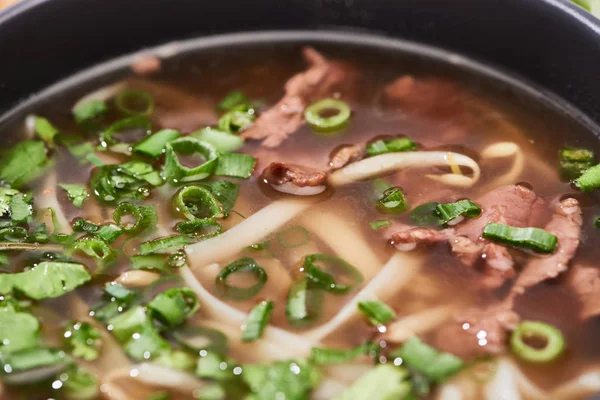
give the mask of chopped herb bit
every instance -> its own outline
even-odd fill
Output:
[[[100,226],[93,223],[82,218],[77,218],[73,223],[73,230],[76,232],[83,232],[87,233],[92,234],[96,232],[100,229]]]
[[[267,275],[265,271],[261,266],[257,264],[255,260],[249,257],[245,257],[237,260],[228,265],[221,270],[215,279],[216,289],[220,296],[234,300],[246,300],[251,298],[258,294],[267,281]],[[245,285],[241,287],[232,285],[228,282],[229,278],[236,274],[252,274],[256,282],[254,285]]]
[[[130,257],[131,264],[133,269],[137,269],[153,271],[166,272],[168,269],[168,256],[164,255],[156,254],[150,255],[137,255]]]
[[[375,231],[389,226],[392,224],[389,220],[375,220],[370,222],[369,223],[370,227]]]
[[[286,307],[286,317],[291,324],[297,326],[313,322],[317,319],[321,312],[323,297],[323,293],[320,289],[311,287],[308,280],[304,279],[294,283],[290,288],[288,295]]]
[[[320,365],[344,363],[353,360],[362,355],[367,355],[378,350],[377,346],[370,342],[368,342],[349,350],[328,348],[312,348],[311,353],[311,361],[315,364]]]
[[[54,139],[57,134],[59,134],[59,130],[46,119],[35,115],[35,131],[40,138],[50,147],[54,147]]]
[[[168,253],[181,248],[186,245],[191,243],[191,239],[186,236],[176,235],[174,236],[164,237],[145,242],[140,245],[140,254],[145,255],[153,253]]]
[[[30,270],[24,272],[12,274],[0,274],[0,294],[7,294],[14,290],[21,292],[30,298],[38,300],[48,298],[60,296],[69,292],[91,279],[89,274],[83,265],[75,263],[57,262],[53,262],[43,261]]]
[[[381,139],[371,143],[367,144],[366,151],[369,156],[373,156],[386,153],[395,152],[403,152],[416,150],[417,148],[416,144],[409,138],[405,137],[389,139]]]
[[[98,379],[90,372],[80,367],[76,367],[64,373],[67,378],[63,383],[61,390],[64,394],[66,399],[73,400],[92,400],[97,398],[100,391]]]
[[[142,175],[129,173],[131,165],[126,165],[127,168],[117,165],[106,165],[95,170],[90,181],[90,185],[93,195],[99,202],[109,204],[115,204],[123,200],[132,199],[143,200],[149,196],[151,187],[162,182],[157,172],[153,171]]]
[[[208,218],[199,218],[189,221],[181,222],[176,225],[177,232],[187,235],[192,236],[199,239],[204,239],[212,237],[219,235],[222,231],[222,225],[212,219]]]
[[[76,207],[80,207],[84,204],[82,203],[90,196],[86,189],[85,186],[77,184],[59,184],[60,187],[64,189],[67,193],[69,198]]]
[[[203,129],[192,133],[191,136],[195,138],[208,143],[215,147],[219,153],[230,153],[239,149],[243,146],[244,142],[241,136],[224,131],[209,127]]]
[[[83,124],[99,120],[108,112],[108,107],[103,100],[92,100],[80,105],[73,110],[73,114],[77,123],[79,124]]]
[[[73,356],[89,361],[99,358],[101,343],[102,345],[100,332],[90,324],[86,322],[71,322],[66,326],[63,336],[65,344],[70,348]]]
[[[156,209],[154,206],[144,205],[137,206],[127,202],[123,202],[117,206],[113,214],[113,218],[115,222],[122,231],[130,235],[137,234],[148,229],[157,227],[158,217]],[[134,221],[130,223],[125,223],[124,220],[126,216],[133,217]]]
[[[239,154],[235,153],[233,154],[221,154],[218,159],[218,163],[216,168],[214,174],[218,176],[226,176],[247,179],[251,176],[257,160],[253,157],[245,154]]]
[[[303,265],[305,276],[312,284],[326,291],[336,294],[345,294],[354,289],[362,284],[364,278],[360,272],[354,267],[340,258],[332,255],[320,254],[314,254],[305,257]],[[337,277],[326,271],[330,271],[341,276]],[[337,282],[348,282],[352,283],[344,284]]]
[[[524,321],[518,325],[512,334],[510,342],[512,350],[516,354],[518,358],[531,363],[547,363],[555,360],[561,356],[565,349],[566,345],[564,336],[556,327],[540,321]],[[527,339],[537,339],[545,344],[541,347],[537,347],[527,343]]]
[[[276,237],[278,242],[282,247],[287,248],[294,248],[299,247],[305,244],[309,241],[310,232],[301,226],[291,226],[283,229],[276,233]]]
[[[179,325],[184,322],[186,318],[193,314],[199,307],[197,297],[190,289],[174,288],[158,294],[148,305],[151,315],[162,323],[169,327],[173,327]]]
[[[210,352],[216,352],[220,354],[226,354],[229,350],[227,337],[220,331],[214,329],[198,326],[183,326],[172,331],[172,335],[176,341],[185,347],[197,353],[203,350]]]
[[[303,360],[292,360],[288,361],[282,361],[271,364],[254,364],[242,366],[242,378],[249,387],[252,394],[252,399],[261,400],[272,400],[277,398],[294,399],[303,399],[308,398],[310,391],[318,386],[320,382],[321,376],[318,370],[308,362]],[[366,396],[360,400],[369,399]]]
[[[274,305],[272,301],[263,301],[251,310],[245,322],[241,328],[243,333],[242,336],[242,341],[247,342],[254,341],[262,337],[263,332],[269,321],[274,308]]]
[[[0,375],[4,383],[11,385],[29,385],[46,380],[58,375],[70,365],[72,364],[72,360],[61,350],[37,347],[16,352],[0,357]]]
[[[163,129],[145,138],[139,142],[133,147],[133,151],[151,158],[158,158],[165,152],[166,144],[171,141],[180,137],[181,135],[178,131],[171,129]]]
[[[251,99],[241,92],[236,90],[229,93],[225,96],[217,106],[217,110],[222,111],[228,111],[236,107],[241,106],[250,106],[252,103]]]
[[[382,195],[379,199],[377,203],[377,208],[380,212],[388,214],[399,214],[409,209],[409,204],[401,189],[396,187],[392,187],[385,190]]]
[[[471,218],[479,216],[481,213],[481,208],[470,200],[466,199],[452,203],[438,204],[436,208],[436,211],[442,224],[454,225],[457,221],[460,222],[459,217],[467,217]]]
[[[552,253],[555,249],[559,239],[554,235],[542,229],[530,227],[526,228],[519,228],[501,224],[490,223],[485,226],[482,236],[486,239],[519,247],[527,248],[542,253]]]
[[[567,181],[579,178],[583,173],[594,165],[594,153],[593,151],[581,148],[566,147],[559,152],[560,175],[562,179]]]
[[[10,202],[10,212],[11,218],[13,222],[18,223],[27,222],[33,214],[33,210],[32,203],[33,200],[31,196],[26,194],[19,193],[11,197]]]
[[[449,353],[440,352],[424,343],[416,337],[411,337],[402,347],[391,353],[390,357],[395,358],[400,358],[403,365],[407,366],[419,372],[432,381],[437,383],[441,383],[464,367],[464,364],[461,359]]]
[[[0,161],[0,179],[12,187],[16,189],[25,184],[38,177],[47,161],[45,148],[43,143],[39,141],[22,141],[13,147]]]
[[[115,97],[115,104],[118,110],[127,115],[132,116],[149,116],[152,112],[154,108],[154,99],[150,94],[142,90],[136,89],[124,89]]]
[[[97,237],[83,237],[75,241],[71,247],[71,251],[74,252],[80,251],[88,256],[93,258],[98,261],[101,266],[105,266],[116,259],[117,253],[103,240]]]
[[[437,208],[440,203],[434,202],[429,202],[418,206],[413,209],[410,214],[410,217],[413,223],[417,226],[440,226],[441,222],[437,212]]]
[[[34,316],[27,312],[20,312],[14,309],[14,305],[0,307],[0,354],[6,354],[25,349],[36,347],[39,345],[39,339],[40,323]]]
[[[111,224],[107,224],[100,227],[98,231],[94,235],[108,243],[110,243],[117,239],[121,234],[123,230],[115,225]]]
[[[140,115],[119,120],[114,123],[106,130],[100,133],[100,143],[101,147],[106,148],[119,142],[119,141],[115,136],[116,134],[129,131],[140,130],[147,134],[151,133],[152,125],[146,116]]]
[[[304,110],[304,118],[312,129],[317,132],[328,133],[338,131],[344,128],[349,123],[351,115],[351,110],[347,103],[337,99],[329,98],[315,102]]]
[[[596,228],[600,229],[600,216],[595,216],[594,220],[594,224],[595,228]]]
[[[236,365],[221,354],[213,352],[208,352],[204,355],[204,351],[198,360],[196,368],[196,376],[197,376],[203,379],[210,379],[218,381],[224,381],[234,378],[233,369]]]
[[[584,192],[589,192],[594,190],[600,187],[600,165],[596,165],[588,169],[578,178],[574,182],[579,189]]]
[[[369,320],[375,326],[387,324],[396,318],[396,315],[393,309],[392,309],[386,304],[379,301],[365,301],[357,303],[358,308]]]
[[[252,124],[256,118],[254,108],[247,105],[240,105],[231,109],[220,118],[218,122],[218,128],[223,131],[232,133],[243,130]]]
[[[362,400],[366,399],[373,400],[387,400],[410,399],[411,391],[411,384],[409,374],[406,369],[389,364],[380,364],[375,367],[364,374],[340,395],[334,398],[334,400]]]
[[[239,185],[235,183],[223,180],[217,180],[205,185],[212,193],[215,197],[221,204],[224,210],[224,217],[227,217],[232,210],[236,202],[237,198],[239,194]]]
[[[223,216],[223,207],[212,192],[204,186],[185,186],[177,192],[173,199],[173,206],[176,211],[180,213],[189,220],[219,218]]]
[[[207,143],[191,137],[184,137],[173,140],[167,143],[164,170],[164,175],[170,183],[184,182],[203,180],[213,174],[218,162],[218,154],[216,149],[211,145]],[[177,154],[188,156],[199,154],[203,159],[196,167],[186,167],[182,165]]]
[[[3,216],[9,213],[10,209],[10,205],[12,197],[20,193],[18,190],[13,189],[4,187],[0,187],[0,216]]]

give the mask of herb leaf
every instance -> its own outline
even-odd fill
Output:
[[[83,203],[89,196],[89,194],[86,189],[85,186],[77,184],[59,184],[60,187],[64,189],[67,193],[69,198],[76,207],[81,207]]]
[[[19,188],[21,186],[38,177],[41,172],[42,167],[47,161],[45,148],[43,143],[39,141],[23,141],[14,146],[0,161],[0,179],[15,188]]]

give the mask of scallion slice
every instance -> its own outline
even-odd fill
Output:
[[[437,212],[438,202],[429,202],[418,206],[413,209],[410,214],[410,217],[414,225],[419,226],[437,226],[441,225],[441,222]]]
[[[130,116],[147,116],[151,114],[154,108],[154,99],[150,94],[142,90],[136,89],[124,89],[115,97],[115,106],[123,113]]]
[[[522,360],[533,363],[547,363],[555,360],[565,351],[565,340],[560,330],[546,323],[537,321],[523,321],[512,334],[511,339],[511,347],[514,353]],[[545,344],[541,347],[537,347],[527,343],[527,341],[538,340]]]
[[[161,253],[169,253],[175,250],[179,249],[192,242],[192,240],[186,236],[177,235],[171,236],[160,238],[145,242],[140,245],[140,254],[143,255]]]
[[[367,145],[366,150],[368,156],[373,156],[386,153],[393,152],[399,152],[412,151],[417,149],[416,145],[410,138],[404,137],[399,138],[389,139],[383,139],[377,140]]]
[[[186,186],[179,190],[173,199],[173,206],[176,211],[180,213],[189,220],[193,220],[197,218],[219,218],[223,216],[223,207],[210,190],[202,186]]]
[[[542,253],[552,253],[555,249],[559,239],[554,235],[542,229],[530,227],[524,228],[519,228],[497,223],[490,223],[485,226],[482,236],[486,239],[519,247],[527,248]]]
[[[321,312],[323,297],[323,293],[321,289],[312,287],[307,279],[302,279],[292,284],[289,290],[286,307],[286,316],[289,322],[294,326],[305,325],[314,322],[319,316]]]
[[[363,281],[363,275],[354,267],[340,258],[332,255],[322,254],[313,254],[305,257],[303,265],[303,270],[308,280],[318,287],[326,291],[336,294],[344,294],[359,286]],[[335,272],[335,276],[325,270]],[[322,264],[321,268],[318,264]]]
[[[340,100],[331,98],[327,98],[314,103],[305,109],[304,116],[305,119],[312,129],[318,132],[332,132],[337,131],[345,127],[349,122],[351,115],[351,110],[347,103]]]
[[[560,150],[559,154],[560,174],[562,179],[567,181],[579,178],[583,173],[594,165],[594,152],[583,148],[566,147]]]
[[[170,129],[163,129],[145,138],[136,144],[133,148],[134,152],[153,158],[158,158],[163,154],[167,143],[180,137],[180,133],[176,130]]]
[[[133,269],[139,270],[143,270],[165,272],[168,270],[168,263],[166,255],[154,254],[148,255],[135,255],[130,257],[131,264]]]
[[[409,203],[401,189],[396,187],[390,187],[384,191],[381,197],[377,202],[377,209],[381,212],[388,214],[399,214],[405,212],[409,207]]]
[[[101,133],[100,138],[100,145],[105,148],[118,142],[118,140],[113,136],[118,133],[130,130],[139,129],[143,130],[147,134],[151,133],[152,126],[149,120],[144,116],[135,116],[119,120],[114,123],[106,130]]]
[[[277,240],[281,247],[288,248],[295,248],[306,244],[309,240],[310,233],[306,229],[301,226],[291,226],[283,229],[277,232],[276,236]]]
[[[151,315],[162,323],[169,327],[173,327],[179,325],[184,322],[186,318],[193,314],[197,310],[199,306],[197,297],[192,290],[185,288],[175,288],[164,291],[158,295],[147,304]]]
[[[108,243],[110,243],[117,239],[121,235],[122,231],[119,227],[113,224],[108,224],[101,226],[95,234],[95,235],[103,240]]]
[[[218,122],[218,128],[223,131],[230,132],[237,132],[246,128],[252,124],[256,118],[254,108],[247,105],[240,105],[231,109],[220,118]]]
[[[209,127],[207,127],[199,131],[193,132],[191,136],[200,140],[211,144],[221,153],[230,153],[239,149],[243,146],[244,142],[241,136],[224,131]]]
[[[471,218],[479,216],[481,213],[481,209],[478,205],[467,199],[463,199],[453,203],[438,204],[435,208],[441,224],[447,224],[452,225],[456,222],[461,222],[457,219],[460,217],[467,217]]]
[[[50,121],[43,117],[35,116],[35,131],[40,138],[50,147],[54,147],[54,140],[55,136],[59,134],[59,131]]]
[[[227,111],[239,106],[244,105],[251,105],[251,100],[243,92],[236,90],[227,94],[221,101],[217,106],[218,111]]]
[[[316,347],[312,348],[310,360],[317,365],[338,364],[348,362],[362,355],[377,351],[378,347],[372,342],[367,342],[352,349],[346,350],[347,349],[325,348],[318,348]]]
[[[584,192],[589,192],[594,190],[600,187],[600,164],[587,169],[579,178],[577,178],[574,182],[579,189]]]
[[[124,201],[117,206],[113,214],[113,218],[115,222],[121,230],[130,235],[139,233],[149,228],[152,228],[156,226],[158,219],[157,212],[155,207],[142,205],[138,206]],[[134,221],[130,223],[126,223],[122,220],[126,216],[133,217]]]
[[[228,265],[221,270],[215,279],[216,289],[219,294],[223,297],[234,300],[244,300],[249,299],[256,295],[264,286],[267,280],[267,275],[264,269],[257,264],[255,260],[249,257],[245,257],[237,260]],[[241,287],[232,285],[228,282],[229,278],[238,273],[247,273],[253,275],[256,283],[250,286],[245,286]]]
[[[233,153],[231,154],[221,154],[218,159],[217,167],[215,168],[214,175],[221,176],[226,176],[247,179],[252,175],[256,163],[256,159],[250,155]]]
[[[80,251],[89,256],[97,260],[102,266],[115,260],[117,255],[115,251],[102,239],[95,237],[84,237],[75,241],[71,247],[71,252]]]
[[[396,318],[396,315],[393,309],[392,309],[386,304],[379,301],[364,301],[357,304],[358,309],[366,316],[371,323],[376,326],[380,325],[384,325],[390,322]]]
[[[192,236],[199,239],[205,239],[219,235],[222,231],[222,225],[210,218],[196,218],[196,219],[179,223],[175,226],[178,232],[186,235]]]
[[[79,124],[83,124],[98,120],[105,115],[108,111],[108,107],[103,100],[91,100],[87,102],[78,106],[72,111],[76,121]]]
[[[87,233],[92,234],[96,232],[100,229],[100,226],[93,223],[82,218],[77,218],[73,223],[73,230],[76,232],[83,232]]]
[[[388,220],[375,220],[370,222],[369,221],[369,225],[374,231],[390,226],[392,223]]]
[[[243,333],[241,338],[245,342],[250,342],[259,339],[262,335],[265,328],[269,322],[270,317],[274,309],[274,305],[272,301],[262,301],[251,310],[245,322],[241,328]]]
[[[179,181],[184,182],[200,180],[207,178],[213,173],[218,163],[218,154],[216,150],[213,146],[192,137],[183,137],[166,143],[166,152],[164,172],[166,179],[174,183]],[[177,154],[188,155],[200,154],[204,160],[201,164],[191,168],[185,167],[181,164]]]
[[[199,352],[203,350],[210,352],[213,351],[222,354],[227,354],[228,350],[228,341],[226,336],[220,331],[214,329],[198,326],[184,326],[172,331],[172,335],[174,339],[185,347],[195,352]]]

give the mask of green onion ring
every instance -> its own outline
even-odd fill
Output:
[[[327,98],[319,101],[311,105],[305,109],[304,116],[305,119],[312,129],[318,132],[331,132],[336,131],[344,127],[349,121],[351,114],[351,109],[346,103],[340,100],[331,98]],[[335,115],[328,117],[322,117],[321,114],[329,110],[335,111]]]
[[[288,322],[294,326],[302,326],[307,325],[317,320],[321,314],[322,308],[323,296],[324,292],[319,288],[313,287],[308,279],[303,279],[292,284],[289,291],[286,306],[286,315]]]
[[[297,226],[293,226],[287,227],[279,231],[276,235],[277,240],[281,247],[286,248],[295,248],[301,246],[305,244],[309,241],[309,232],[304,227],[296,225]],[[292,239],[296,236],[302,236],[300,237],[296,237],[296,239],[301,239],[295,241],[293,240],[285,240],[290,238],[285,235],[291,235],[294,237]]]
[[[561,332],[553,326],[543,322],[535,321],[523,321],[513,333],[511,337],[511,347],[516,356],[525,361],[533,363],[546,363],[556,360],[563,352],[565,348],[565,339]],[[523,340],[529,338],[537,337],[543,339],[546,343],[543,348],[536,348],[528,344]]]
[[[218,152],[213,146],[207,143],[191,137],[183,137],[171,141],[166,144],[165,149],[166,154],[165,156],[164,175],[171,183],[192,181],[205,179],[213,173],[218,163]],[[177,153],[188,155],[199,153],[205,158],[205,162],[193,168],[184,167],[180,162],[178,158]]]
[[[118,205],[113,213],[113,218],[116,224],[125,232],[131,234],[139,232],[155,223],[157,219],[156,212],[153,207],[145,206],[137,206],[127,202],[123,202]],[[135,223],[131,227],[121,223],[121,220],[124,215],[132,215],[135,219]]]
[[[217,222],[211,218],[198,218],[189,221],[179,222],[176,226],[176,230],[180,233],[200,239],[204,239],[212,237],[219,235],[222,231],[222,226]]]
[[[227,354],[228,350],[228,341],[226,336],[220,331],[214,329],[198,326],[184,326],[173,331],[172,335],[175,340],[183,346],[193,351],[198,352],[202,350],[210,351],[214,351],[220,354]]]
[[[223,297],[235,300],[244,300],[249,299],[256,295],[264,286],[267,280],[267,275],[264,269],[257,264],[255,260],[249,257],[245,257],[237,260],[223,268],[219,273],[215,280],[217,292]],[[247,272],[251,273],[255,276],[257,283],[251,286],[242,288],[236,287],[228,284],[227,280],[234,273]]]
[[[340,258],[332,255],[322,254],[314,254],[305,257],[303,267],[304,272],[307,278],[315,285],[333,294],[345,294],[361,284],[364,279],[361,273],[354,267]],[[350,276],[355,283],[348,285],[338,284],[333,276],[319,267],[315,262],[325,262],[334,263],[336,267],[340,268]]]
[[[200,186],[186,186],[179,190],[173,199],[173,206],[176,211],[180,213],[189,220],[194,220],[198,218],[219,218],[223,216],[224,212],[223,207],[208,188]]]
[[[144,115],[142,116],[147,116],[151,114],[154,108],[154,99],[150,94],[144,91],[136,89],[124,89],[115,97],[115,104],[118,109],[126,115],[135,116]],[[139,109],[131,107],[131,102],[143,105]]]

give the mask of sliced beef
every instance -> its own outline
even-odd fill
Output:
[[[261,179],[265,182],[276,186],[290,183],[298,187],[313,187],[325,185],[327,178],[327,173],[318,171],[312,171],[304,167],[288,165],[281,162],[274,162],[264,169],[261,175]]]
[[[600,269],[595,267],[591,267],[576,265],[569,274],[567,281],[568,284],[577,295],[581,303],[580,315],[582,319],[586,319],[600,315]]]
[[[343,146],[333,151],[330,157],[329,165],[332,170],[336,170],[341,168],[353,162],[361,159],[364,153],[363,148],[357,145],[346,145],[348,146]]]
[[[427,228],[417,227],[409,227],[409,228],[393,233],[391,237],[392,244],[401,251],[410,251],[416,248],[420,244],[432,244],[442,242],[446,242],[449,238],[450,232],[447,230],[439,231]]]
[[[309,65],[309,69],[292,77],[285,85],[285,96],[271,108],[260,115],[256,122],[241,134],[245,139],[264,139],[262,145],[269,147],[276,147],[299,128],[304,122],[303,114],[305,107],[314,101],[331,95],[336,91],[351,91],[356,82],[359,75],[353,68],[341,63],[328,61],[319,53],[311,48],[305,48],[303,54]]]
[[[515,329],[519,322],[519,316],[506,306],[501,304],[482,310],[469,310],[457,316],[451,321],[436,331],[434,339],[436,348],[449,352],[467,360],[471,360],[482,356],[499,354],[505,351],[508,338],[508,332]]]
[[[572,198],[568,198],[560,202],[556,207],[549,223],[545,226],[545,230],[557,236],[558,242],[556,250],[550,255],[537,257],[529,261],[517,280],[513,287],[513,291],[519,293],[545,280],[555,278],[568,269],[568,264],[575,254],[579,245],[581,236],[582,214],[578,201]]]

